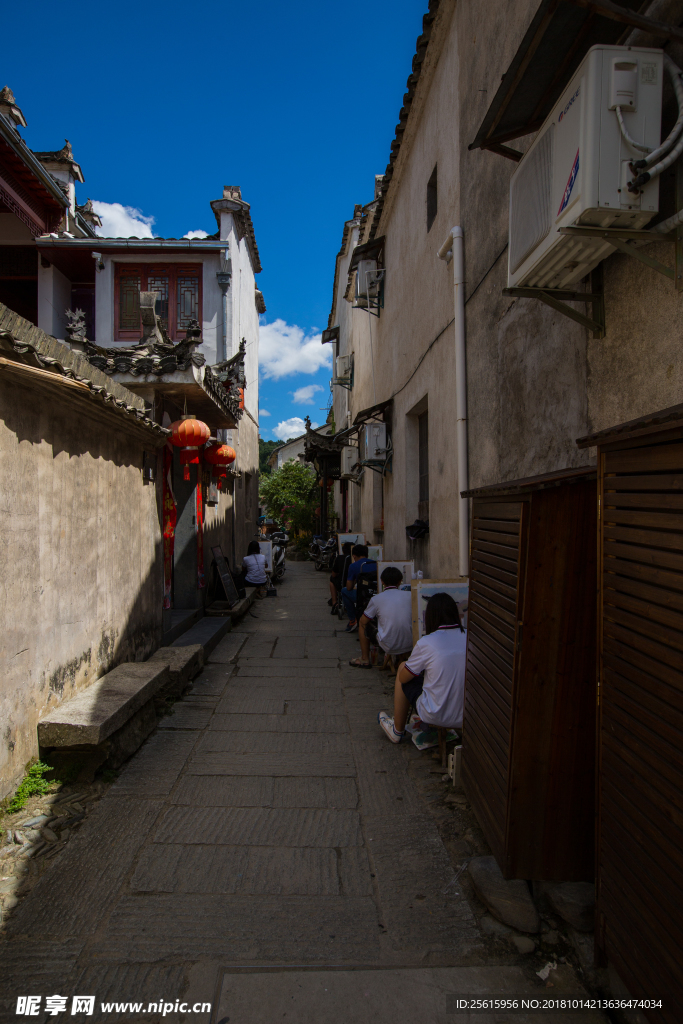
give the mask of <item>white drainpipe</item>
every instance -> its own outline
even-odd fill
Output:
[[[447,261],[453,260],[455,349],[456,369],[456,432],[458,471],[459,547],[459,559],[460,575],[469,576],[469,500],[460,496],[462,492],[469,489],[467,433],[467,377],[465,331],[465,294],[463,232],[461,227],[457,226],[452,228],[447,238],[438,252],[438,257]]]

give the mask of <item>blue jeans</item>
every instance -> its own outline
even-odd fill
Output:
[[[346,588],[342,588],[341,593],[342,601],[346,612],[350,620],[354,620],[356,617],[356,606],[355,602],[356,594],[356,590],[350,590]]]

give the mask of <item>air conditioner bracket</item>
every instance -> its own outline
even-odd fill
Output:
[[[602,292],[583,292],[525,287],[512,287],[503,289],[503,294],[514,297],[538,299],[558,312],[568,317],[593,332],[594,338],[601,338],[605,336],[604,300]],[[570,301],[575,302],[590,302],[592,305],[593,319],[565,304]]]
[[[353,387],[354,379],[353,368],[349,377],[340,377],[342,378],[333,377],[330,384],[340,386],[350,391]]]
[[[609,242],[620,252],[634,257],[647,266],[657,271],[672,280],[676,277],[673,269],[640,251],[637,244],[650,243],[664,240],[668,236],[647,230],[624,230],[616,228],[600,228],[589,226],[569,226],[558,229],[561,234],[601,238]]]

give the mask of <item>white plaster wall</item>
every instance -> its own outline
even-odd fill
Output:
[[[133,253],[102,257],[106,268],[96,274],[96,330],[97,344],[104,347],[114,346],[114,326],[115,268],[117,264],[139,264],[143,263],[159,265],[168,264],[202,264],[202,319],[203,341],[201,350],[210,366],[217,361],[217,331],[222,320],[221,295],[215,276],[219,266],[219,257],[217,253],[185,256],[181,253],[137,254]],[[126,340],[121,345],[130,345],[132,341]]]
[[[54,266],[43,267],[38,259],[38,326],[48,334],[63,341],[65,337],[66,319],[65,311],[71,307],[71,282]]]

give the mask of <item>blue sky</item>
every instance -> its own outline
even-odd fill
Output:
[[[251,210],[264,269],[257,279],[267,304],[261,406],[271,414],[261,419],[261,435],[270,440],[280,423],[309,414],[314,422],[323,422],[329,393],[329,368],[321,364],[314,336],[328,324],[334,266],[344,223],[356,204],[371,200],[375,176],[385,168],[427,0],[294,2],[160,4],[121,2],[113,6],[72,2],[67,7],[41,1],[14,9],[12,34],[17,46],[3,46],[0,85],[10,84],[29,124],[23,135],[33,150],[59,149],[68,137],[87,181],[78,187],[78,199],[121,204],[150,219],[153,234],[176,238],[193,230],[216,231],[209,201],[221,196],[223,184],[239,184]]]

